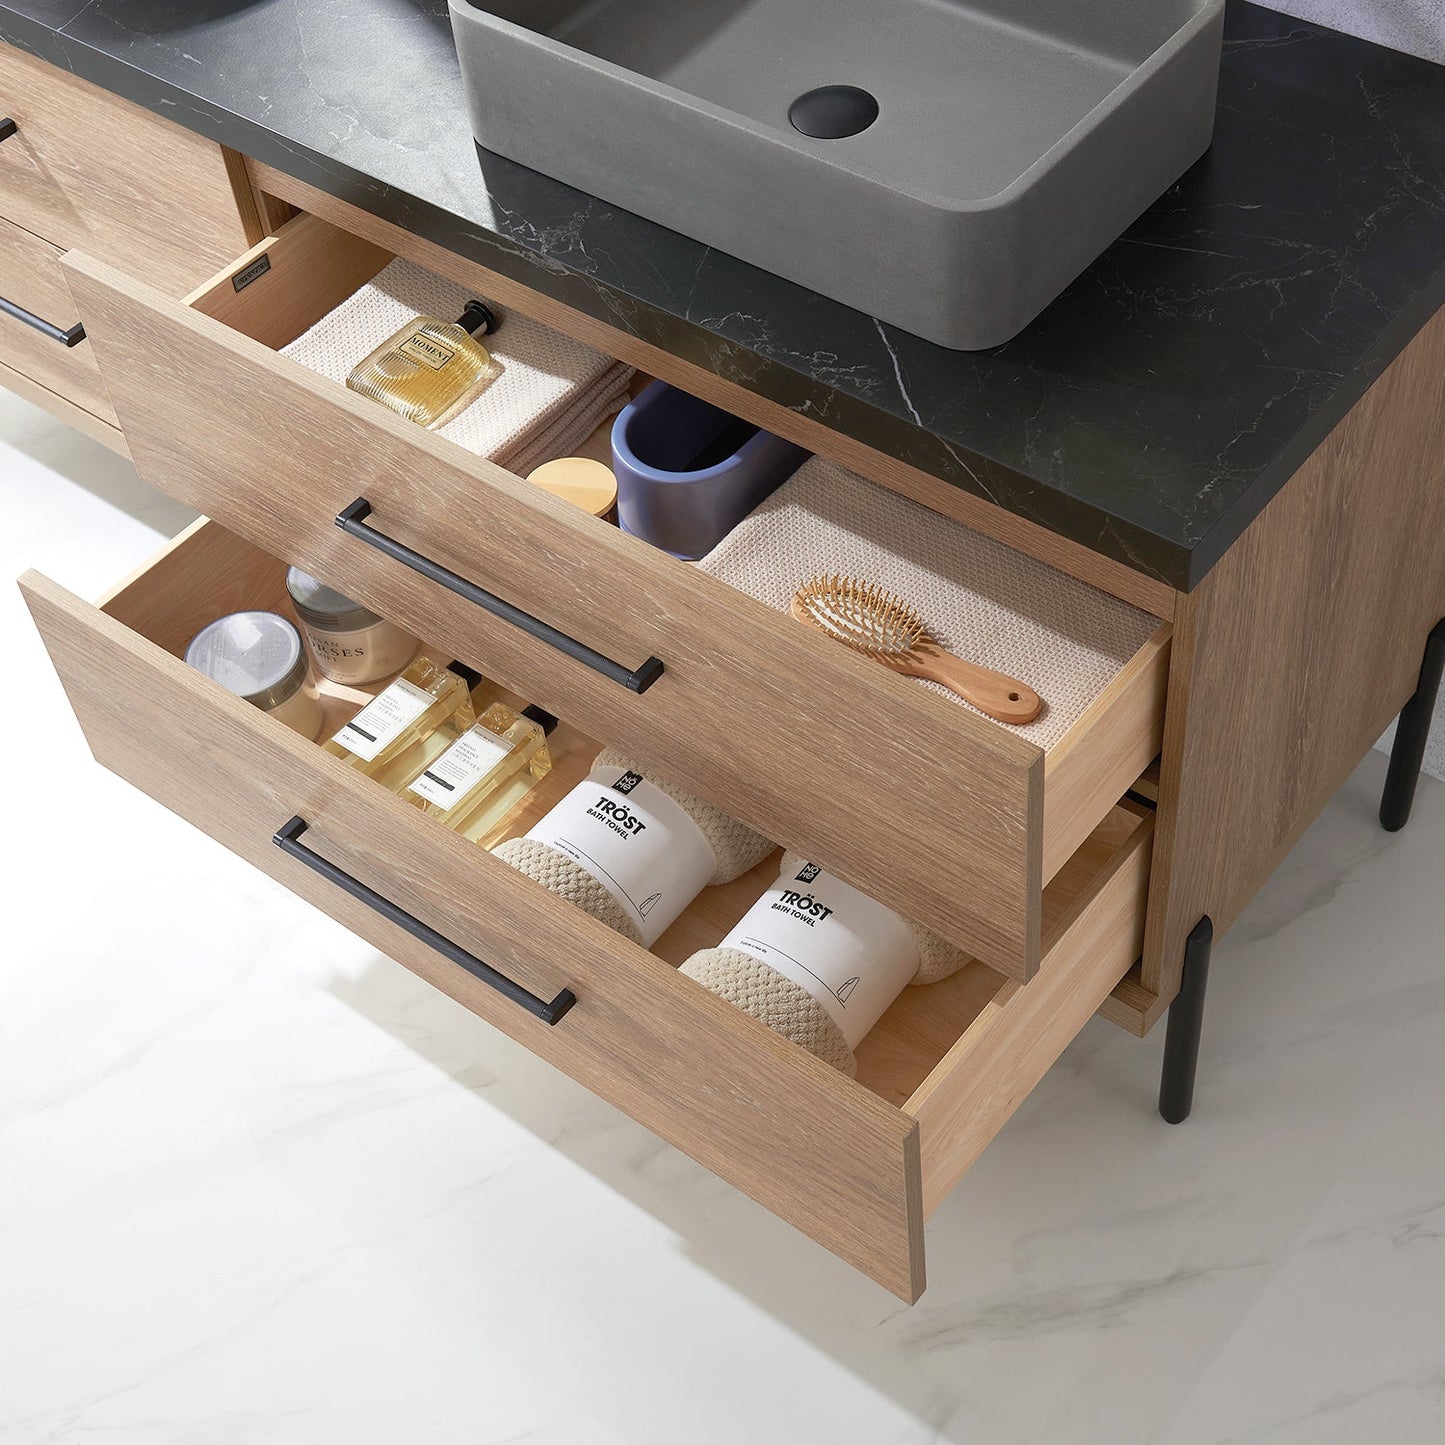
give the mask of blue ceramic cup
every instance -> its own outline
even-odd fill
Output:
[[[664,382],[656,381],[643,390],[619,415],[612,430],[613,465],[618,487],[618,520],[621,528],[684,560],[695,560],[710,551],[743,517],[776,489],[810,453]]]

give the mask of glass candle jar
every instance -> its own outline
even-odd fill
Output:
[[[228,614],[205,626],[188,645],[184,660],[192,667],[312,741],[322,732],[324,711],[297,628],[279,614],[256,610]]]
[[[396,625],[293,566],[287,573],[287,588],[319,671],[330,680],[349,685],[363,685],[401,671],[414,658],[420,645],[418,639]]]

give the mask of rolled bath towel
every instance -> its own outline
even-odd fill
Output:
[[[664,822],[692,828],[691,839],[678,839],[678,852],[684,852],[683,843],[692,843],[697,866],[677,879],[672,895],[651,908],[651,887],[616,889],[617,870],[610,870],[614,885],[611,889],[550,837],[525,836],[499,845],[494,855],[639,945],[649,946],[704,885],[728,883],[759,863],[775,846],[734,818],[650,773],[642,774],[614,750],[604,749],[593,762],[592,775],[622,774],[614,786],[620,788],[633,777],[664,794],[661,805],[670,815]],[[549,821],[569,803],[565,799],[532,833],[550,834]],[[636,808],[635,786],[624,793],[629,806]],[[646,894],[641,913],[630,899]],[[681,820],[665,806],[669,801],[685,818]]]
[[[839,970],[851,977],[836,988],[826,980],[810,973],[811,990],[754,953],[737,946],[721,946],[696,952],[681,966],[681,972],[852,1078],[858,1070],[853,1048],[906,984],[930,984],[952,975],[968,960],[965,953],[936,934],[870,900],[862,900],[877,911],[877,920],[892,919],[894,940],[900,933],[908,942],[896,955],[917,963],[911,977],[900,977],[886,964],[880,965],[882,976],[871,980],[872,992],[858,986],[851,963]],[[780,883],[812,873],[811,884],[827,877],[796,853],[787,852],[780,866]],[[811,892],[802,899],[802,910],[807,913],[815,901]],[[854,1036],[851,1043],[839,1020],[846,1019]],[[863,897],[842,884],[841,895]],[[746,931],[751,912],[733,933]],[[889,939],[886,921],[878,936]],[[770,952],[765,942],[759,951]]]

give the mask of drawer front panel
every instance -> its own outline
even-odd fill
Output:
[[[220,576],[237,539],[206,523],[180,543],[174,562],[142,575],[101,612],[32,572],[21,586],[97,759],[811,1236],[907,1301],[923,1289],[922,1206],[917,1124],[906,1116],[527,880],[208,681],[123,623],[128,611],[166,609],[193,579]],[[305,843],[403,909],[545,999],[568,986],[578,1001],[555,1025],[549,1025],[274,846],[273,833],[294,814],[307,820]],[[245,600],[212,593],[216,613]]]
[[[132,268],[179,295],[199,283],[248,244],[222,149],[91,84],[13,48],[0,43],[0,116],[14,119],[17,131],[0,145],[0,215],[65,249],[75,246]]]
[[[8,221],[0,220],[0,299],[9,304],[0,308],[0,355],[6,365],[114,425],[116,417],[105,390],[91,344],[85,339],[69,344],[79,323],[77,310],[64,279],[58,249]]]
[[[1041,930],[1043,754],[1020,740],[366,401],[295,366],[261,345],[90,258],[70,256],[66,267],[138,466],[150,482],[496,675],[522,693],[720,804],[777,842],[794,847],[951,937],[999,971],[1022,980],[1037,968]],[[631,670],[655,655],[666,669],[640,696],[340,530],[334,519],[359,496],[371,502],[369,525]]]

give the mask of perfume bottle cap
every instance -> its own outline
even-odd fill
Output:
[[[306,622],[325,631],[342,632],[362,630],[382,620],[377,614],[298,568],[292,566],[286,576],[287,590],[299,616]]]
[[[485,680],[483,674],[457,659],[453,659],[446,664],[448,670],[458,675],[466,684],[469,692],[474,690]]]
[[[496,331],[498,322],[494,312],[482,301],[472,298],[466,304],[457,324],[473,335],[489,335]]]
[[[268,611],[243,611],[224,616],[207,625],[194,637],[186,649],[185,662],[236,695],[267,712],[276,709],[296,694],[306,682],[310,671],[298,631],[287,619]]]
[[[542,729],[545,735],[550,736],[558,724],[558,718],[554,715],[535,705],[529,705],[522,710],[522,715],[538,724]]]

